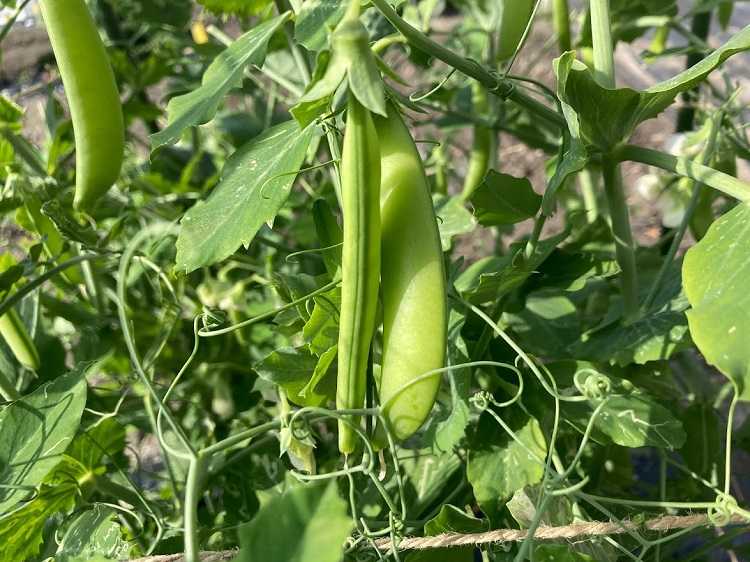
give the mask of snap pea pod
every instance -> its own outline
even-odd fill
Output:
[[[395,106],[389,102],[387,118],[374,117],[375,126],[380,146],[381,184],[380,195],[381,217],[381,276],[383,315],[383,357],[378,393],[384,416],[395,439],[402,440],[416,432],[422,425],[432,409],[441,381],[439,374],[414,382],[425,373],[443,367],[445,358],[447,327],[446,291],[442,251],[437,221],[428,183],[419,153],[408,129]],[[387,445],[386,433],[379,426],[373,444],[380,449]]]
[[[501,24],[499,32],[498,59],[505,60],[511,58],[514,54],[520,44],[534,9],[535,0],[502,0]]]
[[[353,96],[349,96],[347,108],[347,120],[341,162],[341,182],[343,221],[341,304],[339,330],[337,387],[336,404],[338,409],[355,409],[364,407],[366,388],[368,356],[374,328],[380,272],[380,211],[379,202],[380,180],[380,155],[377,137],[370,112]],[[356,432],[345,421],[339,421],[339,450],[346,454],[353,452],[357,440]],[[349,416],[356,424],[358,416]]]
[[[104,46],[93,18],[84,0],[39,0],[39,5],[49,36],[69,103],[75,139],[76,153],[76,184],[74,207],[79,210],[87,208],[97,199],[106,193],[119,177],[124,153],[124,121],[115,77]]]
[[[15,309],[11,309],[0,317],[0,335],[6,342],[19,363],[28,369],[37,370],[40,368],[40,358],[36,348],[18,314]]]

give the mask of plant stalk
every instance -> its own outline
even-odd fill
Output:
[[[635,257],[635,248],[632,236],[626,199],[622,181],[622,176],[619,163],[608,157],[604,157],[602,164],[602,170],[605,190],[611,221],[612,230],[615,242],[616,258],[621,270],[619,279],[623,304],[623,311],[626,322],[636,320],[640,315],[637,290],[637,273]]]
[[[750,185],[732,176],[688,159],[675,156],[651,149],[632,145],[623,144],[610,155],[620,161],[635,161],[650,165],[693,179],[741,201],[750,199]]]
[[[388,2],[388,0],[371,0],[371,4],[375,6],[406,39],[408,43],[429,55],[441,61],[481,83],[491,93],[505,99],[510,99],[520,106],[524,107],[537,116],[563,129],[567,126],[565,119],[561,114],[522,92],[509,81],[499,80],[497,76],[476,62],[463,57],[433,41],[402,19]]]

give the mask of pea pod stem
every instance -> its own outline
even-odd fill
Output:
[[[720,171],[691,160],[644,147],[625,144],[618,148],[612,155],[620,161],[636,161],[663,169],[693,179],[741,201],[750,199],[750,184]]]

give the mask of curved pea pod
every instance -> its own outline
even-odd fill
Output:
[[[388,118],[376,118],[375,122],[381,153],[381,275],[383,314],[383,358],[378,393],[385,419],[395,439],[402,440],[416,432],[422,425],[432,409],[442,378],[439,373],[414,382],[426,373],[444,366],[447,334],[447,314],[446,291],[442,251],[437,222],[429,187],[420,156],[409,131],[394,105],[388,103]],[[387,445],[386,433],[379,427],[373,443],[379,448]]]
[[[501,21],[499,33],[498,58],[501,60],[509,59],[513,55],[520,44],[534,9],[535,0],[501,0],[502,4]]]
[[[40,368],[40,358],[36,348],[18,314],[15,309],[11,309],[0,317],[0,335],[6,342],[19,363],[28,369],[37,370]]]
[[[380,155],[377,136],[370,113],[354,96],[350,96],[347,108],[347,122],[343,145],[341,169],[343,224],[341,303],[339,330],[337,387],[336,404],[338,409],[358,409],[364,407],[367,376],[367,365],[375,321],[380,273],[380,211],[379,202],[380,180]],[[353,452],[357,441],[356,431],[345,422],[339,421],[339,450],[346,454]],[[349,416],[353,423],[358,423],[358,416]]]
[[[84,0],[39,0],[39,5],[49,36],[69,103],[75,138],[76,154],[76,184],[74,207],[78,210],[85,209],[109,190],[119,177],[124,153],[124,123],[121,104],[114,74],[94,20]]]

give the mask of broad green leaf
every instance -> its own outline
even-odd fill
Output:
[[[527,261],[524,255],[524,244],[512,244],[507,254],[501,257],[494,256],[480,260],[468,268],[461,275],[456,281],[455,286],[463,298],[476,305],[492,301],[522,285],[530,276],[534,275],[537,269],[568,234],[567,230],[557,235],[539,242],[534,252]]]
[[[470,198],[478,223],[485,226],[511,225],[534,217],[539,210],[542,202],[542,197],[534,192],[530,182],[527,178],[519,178],[490,169]]]
[[[546,291],[542,291],[529,296],[525,301],[525,305],[523,309],[515,313],[507,313],[504,317],[509,325],[520,338],[524,338],[525,343],[518,342],[526,352],[545,357],[557,359],[569,357],[567,349],[571,343],[575,342],[580,335],[582,329],[576,304],[569,298],[569,294]]]
[[[346,13],[347,3],[336,0],[306,0],[302,5],[295,24],[295,40],[311,51],[321,51],[328,45],[328,30],[336,27]]]
[[[489,520],[483,519],[479,519],[473,516],[453,505],[443,505],[438,515],[426,523],[424,527],[426,536],[435,536],[440,534],[449,532],[466,534],[486,532],[490,530]]]
[[[301,102],[312,102],[323,99],[328,99],[345,80],[350,93],[367,109],[380,115],[386,116],[384,89],[383,82],[370,46],[368,30],[360,20],[346,18],[341,21],[331,35],[331,57],[321,78],[310,87],[300,99]],[[316,69],[316,76],[320,73]]]
[[[36,488],[48,473],[56,466],[77,431],[86,401],[87,386],[84,371],[87,365],[81,364],[71,372],[39,388],[32,393],[10,404],[0,414],[0,482],[3,486],[0,490],[0,513],[4,513],[18,502],[29,496],[29,488]]]
[[[540,501],[539,485],[532,485],[516,491],[511,499],[507,504],[507,509],[521,528],[529,528],[537,513],[537,507]],[[573,510],[569,499],[564,496],[557,496],[546,504],[546,509],[539,523],[550,526],[556,526],[568,524],[573,519]]]
[[[338,344],[335,344],[321,354],[315,367],[312,378],[299,394],[303,397],[306,397],[308,391],[313,391],[319,382],[323,381],[327,374],[334,360],[337,356]]]
[[[252,367],[259,376],[280,386],[288,392],[288,399],[303,406],[320,406],[328,403],[334,399],[336,390],[336,380],[335,369],[328,372],[313,389],[307,387],[314,375],[319,359],[304,348],[283,348],[273,352]]]
[[[452,505],[443,505],[438,515],[425,524],[425,536],[435,536],[444,533],[457,533],[468,534],[489,531],[489,521],[485,519],[478,519]],[[475,547],[471,545],[464,546],[419,550],[413,552],[406,558],[407,562],[473,562]]]
[[[229,158],[222,172],[222,178],[206,202],[197,204],[186,213],[181,222],[181,229],[177,242],[176,268],[187,272],[222,261],[231,255],[242,245],[247,247],[264,223],[273,221],[289,195],[294,179],[305,156],[312,136],[312,125],[301,132],[293,119],[269,129],[242,147]]]
[[[339,320],[339,312],[341,304],[341,287],[337,287],[327,293],[314,298],[315,304],[309,319],[304,326],[302,333],[304,340],[309,343],[311,352],[319,356],[338,342]]]
[[[489,412],[483,412],[480,419],[468,453],[467,477],[473,489],[475,498],[484,512],[494,523],[507,502],[517,490],[540,481],[543,475],[543,460],[548,452],[545,439],[537,420],[515,405],[498,410],[497,414],[514,434],[521,444],[510,435]]]
[[[334,90],[329,94],[314,100],[306,101],[301,101],[289,111],[303,128],[320,118],[323,114],[327,113],[334,96]],[[323,80],[331,60],[331,52],[326,50],[318,53],[316,60],[316,65],[311,82],[308,86],[308,90]]]
[[[114,520],[117,514],[114,509],[100,504],[95,504],[93,508],[84,512],[73,522],[64,535],[55,555],[55,562],[87,562],[96,558],[106,560],[119,560],[128,558],[131,547],[121,536],[120,523]]]
[[[634,321],[628,322],[619,317],[613,322],[609,319],[605,319],[600,327],[583,334],[579,343],[574,346],[573,352],[576,357],[587,360],[625,365],[632,363],[644,364],[650,361],[668,359],[675,352],[685,348],[689,343],[687,336],[687,320],[685,313],[689,305],[681,287],[680,267],[676,263],[662,283],[661,289],[654,302],[653,311]],[[644,277],[639,293],[643,295],[649,290],[652,278]],[[619,309],[613,309],[612,313],[619,316]]]
[[[445,195],[433,195],[433,202],[438,220],[438,224],[441,241],[442,250],[445,252],[450,250],[452,246],[452,240],[454,236],[471,232],[475,230],[476,226],[475,220],[471,213],[461,204],[458,198]]]
[[[252,521],[239,529],[240,552],[236,560],[240,562],[338,562],[343,558],[345,541],[353,528],[352,518],[347,514],[348,503],[339,496],[337,484],[333,481],[324,486],[298,486],[273,499],[264,505]]]
[[[560,249],[555,249],[550,255],[537,269],[537,274],[531,277],[523,288],[529,292],[544,289],[554,289],[568,291],[578,291],[584,288],[586,282],[590,279],[614,277],[620,270],[616,260],[591,252],[577,252],[573,253]]]
[[[645,396],[633,394],[629,396],[610,396],[606,405],[596,419],[596,427],[610,437],[614,443],[631,448],[649,445],[673,450],[680,448],[685,441],[686,435],[681,424],[668,409],[655,403]]]
[[[565,139],[562,158],[556,163],[553,175],[549,180],[543,196],[542,210],[543,214],[548,216],[555,212],[556,192],[562,186],[569,176],[578,172],[583,169],[588,161],[588,154],[584,143],[581,137],[580,124],[578,116],[575,111],[565,100],[561,82],[558,80],[557,94],[566,124]],[[559,58],[552,63],[556,74],[558,73]]]
[[[61,511],[71,508],[79,492],[78,483],[73,480],[69,480],[55,486],[42,485],[38,496],[15,511],[5,516],[0,519],[0,560],[7,561],[23,561],[39,552],[39,546],[43,538],[43,532],[50,517]]]
[[[104,418],[81,434],[77,435],[65,452],[64,456],[75,461],[88,471],[92,471],[99,467],[102,457],[111,456],[123,450],[126,446],[124,426],[114,418]]]
[[[746,281],[750,275],[750,261],[747,256],[750,245],[750,201],[745,201],[713,223],[705,237],[687,252],[683,266],[684,288],[692,308],[687,314],[691,337],[708,363],[715,366],[734,383],[742,400],[750,400],[750,339],[750,292],[747,287]]]
[[[627,140],[639,123],[656,116],[672,104],[677,95],[692,88],[729,57],[750,48],[750,27],[746,27],[697,64],[674,77],[640,92],[628,88],[608,89],[598,85],[587,67],[575,58],[575,52],[567,52],[557,59],[554,66],[558,81],[558,97],[579,115],[581,137],[591,151],[608,152]]]
[[[290,18],[290,14],[286,13],[255,27],[237,40],[212,62],[204,74],[201,87],[187,94],[173,98],[167,106],[168,123],[166,128],[150,136],[152,143],[152,153],[164,147],[173,145],[179,141],[184,131],[190,127],[206,123],[213,118],[221,101],[230,90],[241,86],[243,73],[248,65],[261,66],[265,57],[267,43],[274,33]]]

